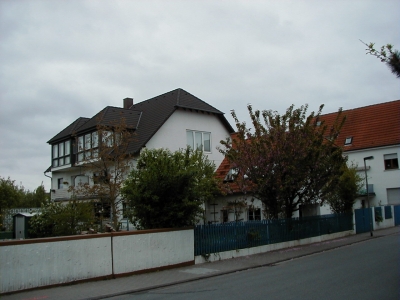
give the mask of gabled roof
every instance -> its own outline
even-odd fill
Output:
[[[137,129],[141,113],[140,111],[136,111],[132,109],[128,109],[116,107],[108,106],[98,113],[79,128],[77,134],[85,133],[83,132],[87,131],[91,131],[99,125],[111,126],[115,125],[115,122],[118,122],[119,119],[124,118],[126,123],[127,127],[131,129]]]
[[[131,107],[131,110],[141,111],[142,114],[139,125],[137,129],[135,139],[137,139],[130,151],[137,153],[151,138],[161,127],[174,112],[179,109],[205,112],[216,115],[227,129],[230,133],[234,131],[222,112],[184,90],[179,88],[175,90],[136,104]]]
[[[365,149],[400,144],[400,100],[388,102],[343,111],[343,116],[346,116],[346,120],[336,141],[335,144],[342,147],[345,152],[348,151]],[[338,113],[332,113],[330,114],[322,115],[320,119],[325,121],[328,126],[333,123]],[[345,139],[352,137],[352,141],[351,144],[345,146]]]
[[[102,124],[107,125],[121,117],[125,117],[128,126],[135,130],[134,142],[131,143],[129,150],[132,153],[138,153],[159,129],[176,110],[188,110],[202,112],[214,115],[219,118],[227,130],[231,133],[234,131],[222,112],[198,98],[180,88],[175,90],[133,105],[128,109],[113,107],[107,107],[90,119],[86,118],[81,118],[77,120],[50,140],[47,142],[50,144],[55,143],[64,139],[70,138],[72,133],[79,134],[95,129],[99,121],[101,115]],[[86,121],[81,123],[78,127],[76,122],[81,119]]]

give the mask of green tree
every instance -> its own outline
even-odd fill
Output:
[[[40,207],[41,203],[42,203],[49,199],[49,196],[42,184],[36,189],[32,192],[30,190],[26,190],[22,185],[17,185],[14,180],[9,177],[7,179],[0,177],[0,209],[9,208],[33,208]]]
[[[18,204],[23,200],[24,194],[20,187],[15,184],[15,180],[12,180],[9,176],[6,180],[6,178],[0,177],[0,229],[4,231],[4,218],[5,210],[9,208],[18,207]]]
[[[17,207],[24,197],[24,193],[22,188],[15,184],[15,180],[12,180],[9,176],[7,179],[0,177],[0,211],[2,211],[6,208],[8,208]]]
[[[26,189],[21,185],[18,186],[10,177],[6,178],[0,177],[0,228],[4,228],[4,224],[3,219],[6,213],[5,209],[14,208],[35,208],[40,207],[41,203],[45,202],[50,196],[46,193],[43,185],[41,185],[36,189],[32,192]]]
[[[381,60],[380,61],[385,63],[390,69],[392,73],[396,75],[396,77],[400,78],[400,52],[392,47],[395,47],[391,44],[387,44],[383,46],[381,46],[380,50],[376,50],[375,47],[375,43],[370,42],[372,43],[367,44],[360,40],[365,46],[367,46],[366,50],[366,54],[369,54],[374,56]]]
[[[122,190],[122,195],[128,202],[131,209],[131,220],[137,228],[144,229],[182,227],[194,225],[203,212],[202,206],[207,201],[212,200],[219,191],[217,181],[214,175],[215,165],[200,151],[188,149],[172,152],[166,149],[144,150],[138,159],[136,168],[132,170],[127,179]]]
[[[344,213],[351,212],[356,199],[361,188],[363,183],[363,179],[357,172],[356,166],[352,165],[350,166],[344,165],[342,168],[343,172],[335,189],[334,189],[324,197],[330,206],[333,213]]]
[[[50,194],[45,191],[45,188],[42,183],[40,186],[39,186],[32,192],[28,190],[24,192],[23,198],[19,203],[17,207],[32,208],[40,207],[42,203],[43,203],[47,202],[50,198]]]
[[[84,230],[88,230],[92,225],[95,220],[94,218],[93,205],[91,202],[84,202],[71,199],[66,205],[58,202],[51,202],[43,203],[41,207],[41,212],[30,219],[30,225],[31,227],[30,232],[33,237],[47,237],[58,236],[75,235],[80,233]]]
[[[342,173],[342,167],[346,160],[343,156],[341,148],[337,147],[334,143],[345,120],[342,116],[340,110],[334,124],[330,129],[320,118],[323,107],[321,104],[318,112],[307,115],[308,105],[295,109],[293,105],[288,108],[285,114],[280,115],[276,112],[265,110],[261,112],[257,109],[255,112],[249,104],[248,109],[252,122],[253,128],[247,128],[246,123],[240,122],[233,110],[232,114],[237,128],[237,135],[231,140],[221,141],[224,148],[220,150],[229,160],[237,175],[233,183],[238,185],[243,193],[251,193],[263,202],[267,218],[291,218],[294,211],[298,210],[299,205],[321,203],[324,195],[330,192],[336,185]]]

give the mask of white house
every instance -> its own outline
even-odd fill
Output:
[[[180,88],[159,96],[134,104],[132,98],[124,98],[122,108],[108,106],[91,118],[80,117],[53,137],[48,142],[51,146],[51,165],[44,173],[51,173],[51,200],[56,201],[66,201],[70,199],[71,195],[68,191],[69,186],[83,181],[93,185],[92,174],[85,174],[82,170],[81,165],[86,147],[93,149],[98,148],[99,139],[97,135],[98,116],[101,115],[103,120],[112,121],[124,117],[127,124],[135,131],[135,139],[128,148],[132,155],[138,156],[143,148],[151,149],[158,148],[167,148],[174,151],[184,148],[188,145],[201,148],[208,157],[217,166],[221,164],[224,156],[215,148],[234,131],[222,112],[184,90]],[[80,149],[75,144],[79,144],[84,145]]]
[[[343,111],[346,120],[340,134],[334,143],[342,148],[344,153],[348,158],[348,163],[357,165],[360,174],[364,179],[366,170],[368,182],[368,204],[366,194],[366,187],[360,191],[360,196],[356,201],[354,208],[390,205],[400,205],[400,171],[398,161],[400,154],[400,100],[388,102]],[[238,187],[233,184],[231,193],[206,206],[206,219],[211,223],[229,222],[237,219],[245,221],[263,219],[263,209],[261,201],[253,198],[249,195],[243,195]],[[322,215],[332,213],[329,206],[310,205],[303,207],[299,211],[295,212],[294,217],[298,217],[300,212],[304,215]],[[228,179],[232,170],[229,162],[226,158],[217,170],[217,177]],[[321,116],[321,120],[325,121],[328,125],[333,123],[338,113],[332,113]],[[234,205],[234,201],[246,200],[247,206]],[[364,161],[365,157],[366,168],[364,168]]]

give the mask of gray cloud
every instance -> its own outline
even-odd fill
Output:
[[[292,104],[298,106],[308,103],[311,110],[316,110],[320,104],[325,103],[324,113],[332,112],[341,107],[346,109],[399,99],[398,79],[377,59],[365,54],[365,46],[360,43],[359,39],[379,45],[391,43],[400,48],[398,21],[399,1],[391,1],[213,1],[0,1],[0,150],[0,176],[10,177],[30,189],[36,188],[43,180],[48,189],[51,183],[42,173],[50,164],[50,147],[45,143],[79,116],[90,117],[108,105],[121,106],[123,97],[133,97],[138,102],[179,87],[183,88],[226,113],[233,125],[229,112],[233,108],[241,120],[247,120],[246,106],[249,102],[257,109],[270,109],[282,112]]]

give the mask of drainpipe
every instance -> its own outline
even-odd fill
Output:
[[[44,176],[45,176],[51,179],[52,181],[52,177],[47,175],[46,176],[46,171],[44,171]],[[51,199],[51,192],[52,186],[50,189],[50,201]]]

